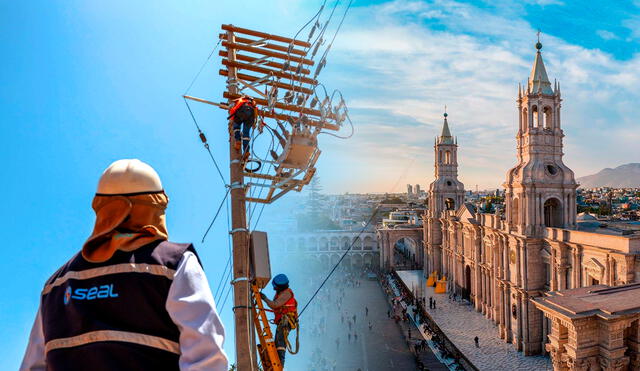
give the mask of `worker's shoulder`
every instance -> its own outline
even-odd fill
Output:
[[[187,251],[193,253],[199,259],[198,255],[193,244],[191,243],[177,243],[168,241],[164,241],[151,251],[151,256],[158,260],[161,263],[169,266],[175,269],[175,265],[176,267]]]
[[[46,282],[46,285],[51,283],[57,279],[58,278],[65,275],[67,271],[73,270],[73,267],[80,256],[81,259],[81,252],[77,252],[77,253],[61,266],[52,274]]]

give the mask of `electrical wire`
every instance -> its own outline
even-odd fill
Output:
[[[205,239],[216,220],[226,199],[228,198],[230,188],[227,188],[227,190],[212,220],[202,238],[201,243],[204,243]]]
[[[215,51],[221,43],[222,39],[219,39],[219,40],[215,47],[214,47],[209,55],[194,78],[193,79],[183,95],[186,95],[200,75],[204,68],[211,58]]]
[[[352,248],[357,240],[359,240],[361,236],[370,224],[378,212],[381,206],[381,201],[376,207],[367,222],[360,231],[355,239],[354,238],[349,247],[342,255],[338,261],[334,266],[329,273],[322,282],[318,288],[304,306],[302,310],[298,313],[300,317],[302,314],[314,299],[325,284],[338,267],[341,262]],[[407,165],[395,184],[389,193],[392,193],[399,183],[406,175],[407,172],[414,162],[414,160]]]
[[[293,38],[293,39],[297,39],[297,37],[300,33],[305,28],[312,22],[318,18],[322,12],[327,1],[328,0],[324,0],[323,3],[317,13],[304,25],[300,28]]]
[[[200,128],[194,115],[186,98],[183,98],[187,107],[191,117],[198,131],[200,137],[203,142],[204,146],[208,153],[221,179],[224,185],[226,186],[227,182],[224,177],[211,151],[208,143],[206,142],[206,138]]]
[[[233,264],[231,234],[227,233],[228,247],[228,252],[229,256],[230,264]],[[230,211],[228,198],[226,202],[226,207],[227,227],[229,232],[231,231]],[[231,267],[228,272],[226,278],[225,276],[221,277],[222,282],[228,282],[231,276],[233,270]],[[223,289],[220,294],[220,298],[215,301],[220,302],[224,293],[225,289]],[[231,290],[232,286],[231,283],[227,288]],[[224,306],[221,306],[220,313],[224,308]]]
[[[314,299],[318,293],[320,291],[331,276],[338,267],[341,262],[352,248],[354,246],[355,242],[359,240],[361,236],[374,218],[377,214],[380,207],[380,203],[373,212],[371,216],[358,234],[356,238],[352,240],[352,241],[349,247],[342,255],[338,261],[331,270],[311,297],[307,302],[299,313],[299,318],[303,314],[306,309]]]
[[[350,0],[349,3],[346,8],[342,18],[337,28],[331,41],[325,50],[325,51],[322,56],[321,61],[325,58],[332,46],[334,42],[336,37],[342,26],[348,12],[352,4],[353,0]]]
[[[230,267],[231,255],[229,255],[225,268],[222,274],[221,278],[218,283],[214,294],[214,298],[217,298],[219,291],[219,290],[222,285],[221,285],[224,280],[222,279],[226,276],[228,268]]]

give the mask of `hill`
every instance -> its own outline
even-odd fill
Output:
[[[610,187],[617,188],[627,188],[640,187],[640,163],[629,163],[617,167],[613,169],[609,168],[606,168],[595,174],[577,178],[576,181],[580,184],[580,188]]]

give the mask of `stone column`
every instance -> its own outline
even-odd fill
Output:
[[[483,301],[482,292],[482,274],[480,265],[476,262],[473,266],[472,270],[473,281],[471,286],[473,287],[474,302],[474,306],[477,312],[483,312],[483,306],[482,299]]]
[[[567,341],[566,329],[564,333],[560,330],[560,325],[555,318],[553,319],[552,326],[552,333],[549,337],[550,341],[546,346],[546,349],[549,353],[553,367],[554,371],[568,371],[567,358],[564,349],[564,345]]]
[[[572,288],[577,288],[582,286],[582,270],[580,252],[581,252],[579,247],[575,246],[573,250],[573,278],[572,282],[573,286]]]
[[[522,279],[521,260],[521,244],[520,240],[516,240],[516,284],[518,287],[522,287]]]
[[[551,255],[549,263],[549,269],[552,271],[550,272],[551,278],[550,287],[551,291],[555,291],[558,290],[557,277],[556,262],[558,259],[557,257],[558,253],[557,248],[556,246],[552,246],[551,251]]]
[[[524,313],[522,299],[522,293],[518,291],[516,295],[517,315],[517,329],[516,340],[515,344],[518,351],[523,351],[523,333]]]
[[[563,290],[568,289],[568,286],[566,280],[566,275],[568,267],[566,265],[562,265],[558,267],[557,276],[558,274],[558,288],[559,290]]]
[[[486,273],[484,268],[480,267],[481,277],[481,287],[482,307],[481,305],[482,312],[485,316],[487,313],[487,300],[486,279]]]
[[[639,316],[637,315],[631,324],[628,338],[626,340],[628,347],[628,353],[630,357],[629,369],[634,370],[640,370],[640,320],[638,320]]]
[[[601,321],[599,326],[600,332],[600,353],[599,362],[603,371],[617,371],[626,370],[627,365],[630,363],[630,357],[624,355],[627,349],[624,337],[624,329],[630,325],[629,321],[621,320],[616,321]]]
[[[497,294],[496,296],[499,301],[497,306],[498,308],[498,317],[497,315],[498,320],[499,336],[501,339],[506,340],[506,328],[505,311],[504,284],[498,280],[497,285]]]
[[[505,327],[506,325],[505,334],[505,339],[508,343],[513,341],[512,332],[512,324],[511,301],[511,289],[509,284],[505,284],[503,288],[503,296],[505,301],[504,304],[504,309]]]

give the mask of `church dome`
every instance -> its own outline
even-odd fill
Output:
[[[579,221],[596,221],[597,219],[596,217],[586,212],[581,212],[583,213],[579,213],[576,218],[578,222]]]

